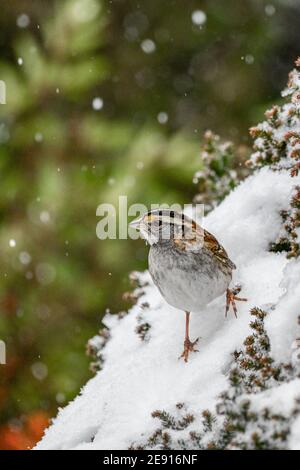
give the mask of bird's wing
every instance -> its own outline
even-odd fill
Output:
[[[204,247],[211,252],[213,256],[219,260],[222,264],[232,269],[236,269],[235,265],[230,259],[226,251],[223,247],[211,233],[204,229],[193,221],[190,225],[188,230],[186,230],[184,236],[174,239],[174,243],[177,248],[183,251],[189,251],[198,252]]]
[[[204,233],[204,245],[218,260],[232,269],[236,269],[236,268],[235,264],[231,261],[225,249],[224,248],[211,233],[206,230],[203,229]]]

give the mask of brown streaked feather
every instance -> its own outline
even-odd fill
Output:
[[[181,250],[184,251],[198,251],[203,247],[203,243],[200,244],[196,237],[194,238],[174,238],[173,241],[176,247]]]
[[[207,248],[222,264],[232,269],[236,269],[235,265],[230,259],[226,251],[223,247],[211,233],[201,227],[193,221],[191,227],[191,231],[188,232],[189,236],[181,237],[183,238],[174,239],[174,243],[179,250],[186,251],[196,251],[200,250],[203,246]]]
[[[216,258],[224,264],[228,266],[232,269],[236,269],[236,267],[234,263],[230,260],[226,251],[223,247],[211,233],[206,230],[204,230],[204,246],[213,253]]]
[[[199,251],[203,247],[204,237],[204,230],[193,221],[189,222],[184,224],[184,228],[185,228],[184,232],[180,238],[174,238],[173,241],[177,248],[183,251]]]

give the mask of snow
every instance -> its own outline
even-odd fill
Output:
[[[251,410],[258,412],[262,410],[267,407],[276,412],[280,411],[283,415],[287,416],[293,411],[294,405],[294,400],[299,396],[300,384],[300,379],[297,379],[293,382],[285,383],[281,385],[270,390],[267,390],[259,394],[254,396],[251,402]]]
[[[20,251],[19,258],[20,262],[25,265],[30,264],[31,260],[31,256],[28,252],[24,251],[22,251],[21,253]]]
[[[283,274],[284,279],[281,284],[281,289],[283,289],[284,293],[277,305],[275,310],[271,312],[269,316],[266,320],[266,325],[272,346],[272,354],[275,360],[286,362],[291,359],[291,346],[295,338],[295,325],[297,325],[297,318],[299,314],[300,284],[299,286],[300,272],[300,265],[294,260],[289,262],[284,271]],[[281,331],[285,333],[281,335],[277,333]]]
[[[102,109],[103,107],[103,99],[99,97],[95,97],[92,102],[92,106],[94,110],[98,111]]]
[[[253,135],[256,137],[254,144],[254,152],[249,160],[256,166],[259,166],[270,157],[273,163],[273,169],[278,168],[292,168],[295,164],[295,158],[300,149],[298,132],[299,130],[299,117],[300,101],[299,97],[300,81],[300,73],[295,68],[289,75],[289,82],[287,87],[282,93],[282,97],[286,98],[290,97],[290,101],[285,104],[281,107],[275,106],[266,113],[267,120],[259,124],[256,128],[252,128]],[[285,158],[282,158],[282,148],[285,148]],[[263,132],[263,136],[259,135]]]
[[[293,185],[299,183],[299,178],[291,178],[285,170],[274,172],[264,167],[241,183],[204,221],[205,227],[213,233],[225,247],[237,267],[232,283],[242,283],[242,296],[248,298],[248,302],[238,303],[238,320],[231,313],[228,318],[224,318],[225,301],[224,296],[215,300],[200,314],[191,314],[191,340],[199,336],[199,352],[191,355],[188,365],[178,358],[182,351],[185,319],[183,313],[166,304],[153,284],[147,272],[141,275],[142,281],[149,284],[142,288],[144,293],[127,315],[120,319],[117,315],[107,314],[103,321],[110,331],[110,336],[101,353],[104,358],[103,369],[87,383],[77,398],[60,412],[36,449],[126,449],[133,443],[157,429],[157,420],[150,417],[153,410],[162,409],[172,412],[177,403],[183,403],[190,409],[199,412],[206,409],[214,410],[218,397],[228,386],[227,380],[234,350],[239,349],[250,330],[250,309],[255,306],[268,310],[266,327],[271,343],[271,353],[275,355],[277,360],[285,361],[290,359],[297,332],[296,328],[300,291],[299,283],[300,267],[296,261],[288,261],[284,253],[273,253],[268,251],[269,243],[275,240],[281,228],[280,210],[288,207]],[[256,394],[252,407],[272,406],[279,412],[285,413],[292,409],[300,381],[296,379],[270,390]],[[289,444],[291,448],[300,448],[300,419],[294,421]],[[142,341],[135,330],[140,321],[149,323],[148,340]],[[197,429],[199,418],[186,430]]]
[[[29,26],[30,22],[30,17],[25,13],[21,13],[17,18],[16,23],[19,28],[27,28]]]
[[[207,16],[205,12],[201,10],[195,10],[192,14],[192,22],[196,25],[201,26],[206,23],[207,19]]]
[[[142,41],[141,46],[142,50],[147,54],[151,54],[152,53],[156,50],[156,46],[154,41],[150,39],[146,39]]]
[[[269,4],[265,6],[265,12],[267,16],[272,16],[276,13],[276,9],[274,5],[270,4]]]
[[[163,111],[162,111],[158,113],[157,118],[158,122],[161,124],[165,124],[167,123],[169,118],[167,113]]]

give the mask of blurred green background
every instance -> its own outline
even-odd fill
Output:
[[[262,113],[271,102],[277,101],[288,72],[299,53],[300,31],[300,5],[299,1],[227,0],[188,1],[134,0],[17,0],[1,3],[0,32],[0,79],[6,83],[6,104],[0,104],[0,336],[7,346],[7,365],[0,365],[0,448],[30,448],[39,437],[48,419],[79,392],[80,388],[91,375],[85,349],[86,341],[98,331],[105,309],[115,312],[128,307],[121,295],[128,287],[128,272],[146,268],[147,250],[142,241],[120,240],[99,241],[96,236],[96,207],[103,202],[116,204],[120,195],[127,195],[130,203],[190,203],[197,190],[192,182],[194,172],[200,168],[199,150],[203,132],[208,128],[244,146],[248,145],[248,127],[262,119]]]

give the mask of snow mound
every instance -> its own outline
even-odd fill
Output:
[[[274,172],[266,168],[262,168],[238,186],[205,220],[205,227],[214,234],[225,247],[230,257],[237,266],[232,284],[242,283],[242,296],[248,298],[248,302],[238,303],[238,320],[232,314],[225,320],[225,296],[215,300],[201,314],[191,314],[190,336],[192,340],[200,335],[199,352],[191,355],[188,364],[178,359],[183,347],[184,327],[185,318],[183,313],[166,304],[146,272],[141,276],[147,284],[143,289],[144,293],[126,316],[121,319],[114,315],[107,315],[103,321],[110,330],[110,337],[101,353],[104,358],[103,369],[89,381],[75,400],[60,412],[36,449],[126,449],[157,429],[157,422],[150,414],[155,410],[171,410],[179,403],[198,413],[202,410],[215,408],[219,396],[228,386],[228,375],[233,359],[232,354],[235,349],[240,349],[246,336],[250,334],[250,308],[257,307],[268,311],[265,326],[271,345],[271,353],[276,361],[291,361],[294,352],[293,345],[296,341],[300,296],[300,265],[294,260],[288,261],[285,253],[269,252],[269,244],[277,237],[282,225],[280,211],[288,207],[293,188],[290,176],[286,171]],[[266,405],[285,415],[293,408],[294,401],[300,394],[299,378],[257,394],[251,406],[258,410]],[[289,447],[300,448],[300,420],[294,420],[289,439]],[[144,341],[136,331],[141,322],[148,325]],[[200,422],[197,417],[186,432],[196,429]],[[298,177],[293,179],[293,184],[300,181]]]

